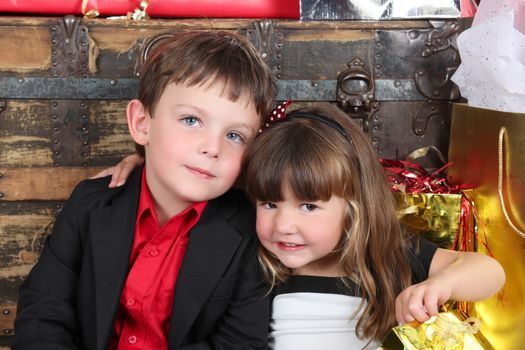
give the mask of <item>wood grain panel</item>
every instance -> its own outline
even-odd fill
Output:
[[[91,167],[87,168],[83,167],[35,167],[31,168],[0,168],[0,173],[2,176],[0,179],[0,191],[2,194],[1,200],[6,201],[45,200],[64,200],[68,198],[71,191],[80,181],[94,175],[104,168],[102,167]]]

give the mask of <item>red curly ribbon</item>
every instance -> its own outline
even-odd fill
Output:
[[[463,184],[453,185],[448,183],[443,173],[443,171],[453,163],[450,162],[433,172],[429,174],[423,167],[418,164],[402,160],[395,160],[380,158],[378,159],[383,167],[386,176],[391,185],[392,192],[419,193],[448,194],[461,194],[460,208],[461,208],[459,225],[452,245],[452,249],[460,251],[465,251],[470,250],[469,243],[476,240],[482,244],[490,256],[492,255],[487,243],[485,233],[473,202],[465,193],[463,190],[472,189],[476,186],[472,184]],[[476,234],[477,229],[476,224],[481,225],[484,236],[484,241]]]

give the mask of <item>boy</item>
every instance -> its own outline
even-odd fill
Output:
[[[20,290],[13,349],[231,349],[248,349],[265,348],[268,324],[268,300],[264,297],[266,290],[258,269],[253,208],[239,191],[229,190],[238,176],[242,157],[248,143],[255,137],[264,116],[268,115],[276,91],[270,72],[253,47],[240,36],[224,32],[190,32],[170,37],[156,47],[148,58],[141,74],[139,98],[128,103],[127,116],[131,136],[145,151],[145,166],[135,171],[126,185],[108,190],[108,178],[84,181],[75,189],[61,213],[38,261]]]

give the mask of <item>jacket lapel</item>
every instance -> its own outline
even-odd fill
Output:
[[[190,238],[177,280],[171,319],[171,324],[168,337],[168,348],[176,348],[180,346],[185,336],[205,303],[213,291],[215,286],[224,273],[241,240],[240,236],[236,231],[226,220],[237,211],[236,203],[220,200],[215,200],[209,202],[196,226],[191,230]]]
[[[96,296],[95,300],[97,327],[97,349],[106,349],[114,325],[116,313],[122,289],[126,279],[128,269],[130,252],[133,240],[135,221],[139,200],[141,171],[135,171],[129,181],[127,188],[113,198],[110,205],[94,209],[90,214],[90,234],[93,251],[93,263],[94,267]]]

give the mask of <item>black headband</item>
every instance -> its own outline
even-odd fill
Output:
[[[335,129],[349,141],[352,143],[350,137],[346,131],[338,122],[323,115],[313,112],[303,112],[300,111],[296,112],[287,113],[285,118],[280,121],[284,121],[293,119],[297,118],[301,118],[312,119],[318,121]]]

